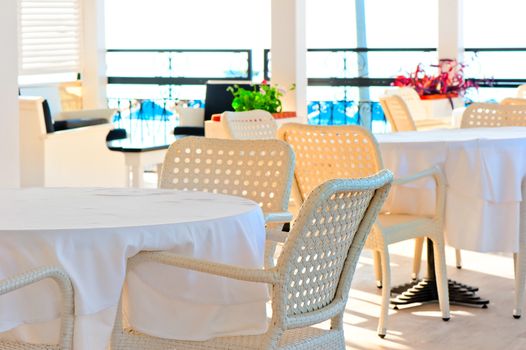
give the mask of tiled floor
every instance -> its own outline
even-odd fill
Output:
[[[516,320],[512,316],[514,293],[512,254],[486,254],[463,251],[463,269],[457,270],[454,266],[454,250],[447,248],[448,277],[480,288],[479,295],[490,300],[489,308],[485,309],[455,305],[451,305],[451,321],[443,322],[437,304],[430,304],[390,311],[387,337],[383,340],[376,335],[377,318],[380,310],[380,291],[375,286],[370,252],[366,251],[362,254],[352,287],[346,313],[344,318],[347,349],[449,349],[476,349],[480,350],[501,349],[526,349],[526,317]],[[411,271],[413,243],[409,241],[390,246],[391,264],[394,285],[408,281]]]

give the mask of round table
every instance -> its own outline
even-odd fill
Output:
[[[43,265],[61,265],[68,273],[74,285],[76,322],[75,335],[75,349],[105,349],[109,341],[116,309],[124,282],[127,277],[127,303],[130,307],[127,315],[134,328],[159,336],[183,339],[204,339],[220,335],[261,333],[266,330],[265,304],[268,297],[268,290],[266,285],[231,280],[160,265],[140,265],[126,274],[126,259],[143,250],[170,250],[179,254],[212,261],[257,268],[263,266],[265,231],[262,211],[256,203],[243,198],[209,193],[168,190],[81,188],[32,188],[0,191],[0,279]],[[55,332],[49,332],[50,327],[56,329],[60,298],[51,281],[45,281],[4,296],[0,297],[0,332],[4,332],[25,323],[30,324],[41,321],[51,321],[34,327],[24,336],[25,340],[40,341],[54,341]]]
[[[404,132],[376,135],[385,167],[392,170],[396,177],[403,177],[437,165],[441,166],[445,173],[447,182],[445,231],[447,243],[457,248],[486,252],[518,252],[521,195],[521,184],[526,175],[526,127],[504,127],[499,128],[448,129],[414,132]],[[420,181],[406,185],[393,187],[389,205],[396,211],[402,210],[409,213],[428,214],[434,211],[434,190],[432,181]]]
[[[392,169],[396,177],[404,177],[436,165],[441,166],[445,173],[447,185],[446,196],[445,231],[447,243],[457,248],[486,252],[518,252],[521,219],[520,210],[522,199],[522,183],[526,175],[526,128],[516,127],[498,128],[447,129],[439,130],[403,132],[377,135],[385,168]],[[394,212],[403,212],[421,215],[434,213],[434,185],[432,180],[422,180],[406,185],[393,187],[385,208]],[[434,263],[429,250],[433,247],[428,243],[428,273],[425,280],[413,286],[402,286],[394,289],[396,294],[406,290],[393,302],[397,304],[406,304],[437,299],[433,277]],[[489,301],[476,296],[476,288],[450,281],[450,301],[485,306]]]

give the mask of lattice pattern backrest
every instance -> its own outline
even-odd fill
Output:
[[[408,87],[399,87],[401,88],[390,89],[386,90],[386,95],[392,96],[393,95],[400,96],[407,106],[410,115],[415,119],[426,119],[427,113],[425,109],[421,99],[415,89]]]
[[[497,127],[516,126],[526,126],[526,105],[503,105],[487,103],[474,103],[466,108],[462,116],[461,128]]]
[[[287,241],[283,252],[278,261],[277,268],[285,274],[284,294],[280,298],[285,304],[286,316],[293,316],[322,309],[334,300],[338,287],[345,288],[339,292],[347,294],[357,260],[371,226],[376,217],[388,190],[384,188],[385,193],[379,194],[382,200],[371,202],[376,190],[391,182],[393,176],[387,169],[375,176],[361,179],[338,179],[325,182],[314,190],[303,205]],[[368,208],[373,213],[363,220]],[[366,232],[356,233],[361,226]],[[341,275],[346,264],[352,264],[345,269],[345,274]],[[349,253],[356,255],[349,260]]]
[[[290,123],[280,128],[278,132],[279,138],[290,144],[296,155],[295,179],[302,199],[305,200],[311,191],[320,184],[330,179],[343,178],[357,178],[369,176],[376,173],[383,167],[376,141],[368,131],[358,126],[318,126]]]
[[[526,98],[526,84],[522,84],[517,87],[517,96],[515,97],[522,98]]]
[[[505,98],[499,103],[502,105],[526,105],[526,98]]]
[[[294,167],[294,155],[289,145],[279,140],[259,140],[255,141],[241,140],[227,140],[196,137],[185,137],[172,144],[168,150],[163,165],[160,183],[161,188],[202,191],[246,197],[260,204],[264,212],[281,212],[287,210]]]
[[[385,107],[388,112],[385,112],[387,118],[391,126],[392,131],[412,131],[416,130],[416,127],[410,112],[407,105],[401,97],[397,95],[393,95],[391,96],[385,96],[380,98],[381,103],[382,107],[386,106]]]
[[[236,112],[224,112],[221,117],[221,120],[227,131],[232,139],[252,140],[269,139],[276,139],[277,124],[273,116],[269,112],[261,110],[252,110],[254,111]]]

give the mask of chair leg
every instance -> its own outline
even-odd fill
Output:
[[[276,250],[277,244],[276,242],[270,240],[266,240],[265,244],[264,259],[264,264],[266,268],[271,268],[275,266],[275,263],[274,258]]]
[[[447,278],[447,267],[445,257],[445,247],[443,242],[437,242],[433,241],[434,249],[435,271],[435,275],[436,281],[440,307],[442,315],[442,319],[447,322],[450,318],[449,299],[448,281]]]
[[[382,252],[378,251],[381,259],[382,275],[382,286],[383,284],[382,293],[381,312],[379,320],[378,329],[378,335],[383,339],[386,335],[387,321],[388,313],[390,302],[390,291],[391,287],[390,283],[391,279],[390,274],[390,261],[389,254],[387,246]]]
[[[524,299],[526,278],[526,256],[524,248],[520,247],[519,253],[514,253],[515,277],[515,307],[513,311],[513,317],[517,319],[521,317],[524,303]]]
[[[462,264],[461,251],[460,249],[455,249],[456,255],[456,265],[457,269],[461,269],[462,268]]]
[[[514,276],[515,280],[517,277],[517,266],[518,260],[517,262],[518,257],[518,253],[513,253],[513,260]]]
[[[382,268],[381,255],[380,251],[376,250],[373,250],[373,262],[377,287],[378,288],[382,288]]]
[[[519,246],[519,252],[514,254],[515,280],[515,307],[513,311],[513,317],[517,319],[521,317],[524,303],[524,299],[526,278],[526,205],[524,201],[520,204],[520,219]],[[526,180],[522,182],[521,188],[523,199],[526,194]]]
[[[414,250],[413,271],[411,277],[414,281],[418,279],[421,267],[422,252],[424,240],[424,237],[419,237],[414,239],[415,245]]]

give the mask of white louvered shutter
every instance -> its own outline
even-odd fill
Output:
[[[47,74],[80,72],[81,30],[81,0],[19,0],[19,75],[34,75]]]

